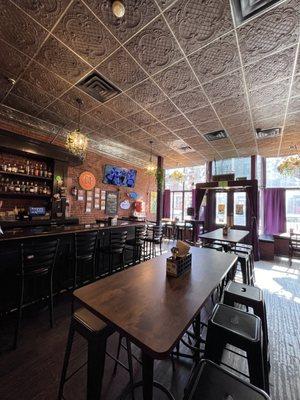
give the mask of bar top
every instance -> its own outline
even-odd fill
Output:
[[[117,226],[109,226],[103,223],[95,224],[87,224],[64,226],[48,226],[36,227],[18,228],[6,230],[0,237],[0,242],[3,241],[20,240],[41,237],[61,235],[83,232],[98,230],[105,230],[118,228],[127,226],[132,227],[140,225],[146,223],[140,222],[118,221]]]

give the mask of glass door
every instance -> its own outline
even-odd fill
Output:
[[[215,222],[216,226],[229,224],[230,226],[241,227],[246,227],[247,223],[247,197],[245,191],[230,191],[226,192],[216,192],[215,213]]]

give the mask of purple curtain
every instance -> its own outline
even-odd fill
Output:
[[[171,212],[170,214],[171,202],[171,191],[167,189],[165,189],[163,195],[163,218],[170,218]]]
[[[196,203],[196,190],[198,189],[192,189],[192,203],[191,207],[194,208],[195,211]]]
[[[281,188],[273,188],[269,189],[264,189],[264,234],[278,234],[282,233],[286,231],[285,202],[285,189]]]
[[[246,187],[246,191],[249,205],[249,213],[250,235],[250,241],[253,247],[254,253],[254,258],[256,262],[260,259],[259,248],[258,222],[258,191],[257,186],[252,186],[250,187]]]
[[[195,219],[198,220],[199,220],[200,214],[200,210],[201,204],[203,200],[204,196],[206,192],[206,189],[197,189],[199,188],[195,189]]]

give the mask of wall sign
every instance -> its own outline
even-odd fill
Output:
[[[128,210],[130,208],[130,204],[129,200],[125,200],[120,203],[120,208],[124,210]]]
[[[106,196],[105,213],[108,215],[113,216],[117,215],[118,207],[118,192],[114,191],[106,191]]]
[[[91,190],[95,187],[96,183],[96,179],[94,175],[90,172],[88,171],[84,171],[86,172],[81,173],[79,177],[79,183],[82,189],[87,190]]]

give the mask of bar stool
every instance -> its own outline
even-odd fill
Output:
[[[250,255],[248,250],[237,247],[237,248],[232,251],[238,256],[238,262],[240,266],[242,275],[242,279],[244,284],[253,284],[252,282],[254,281],[253,276],[251,272],[251,264]]]
[[[21,323],[22,313],[24,305],[24,299],[25,285],[30,281],[37,280],[47,282],[48,290],[48,301],[50,320],[50,327],[53,328],[53,272],[59,244],[59,239],[46,239],[41,240],[36,240],[33,242],[25,242],[20,245],[20,261],[18,267],[17,278],[19,290],[17,313],[18,316],[15,328],[14,341],[13,349],[17,348],[18,337]]]
[[[268,361],[268,366],[270,366],[269,362],[268,345],[269,342],[268,337],[267,319],[265,302],[263,296],[263,291],[256,287],[235,282],[231,281],[227,285],[224,291],[224,295],[223,300],[224,304],[234,307],[235,303],[244,305],[244,306],[252,308],[255,315],[256,315],[261,319],[263,332],[264,348],[265,357]]]
[[[75,258],[74,267],[73,288],[75,289],[78,285],[78,272],[81,277],[81,284],[86,277],[85,270],[86,265],[90,264],[92,268],[92,280],[95,280],[96,276],[95,265],[95,261],[96,247],[98,235],[98,231],[91,231],[93,232],[75,233]]]
[[[118,255],[120,257],[121,261],[121,269],[125,269],[125,250],[127,235],[127,231],[116,231],[112,230],[110,231],[109,240],[109,244],[107,247],[103,247],[101,250],[102,254],[107,254],[109,258],[109,274],[116,271],[113,265],[114,260],[114,256]]]
[[[145,241],[148,245],[149,243],[150,249],[148,253],[148,247],[147,250],[149,258],[157,256],[156,255],[156,245],[159,245],[160,249],[160,254],[162,254],[162,227],[159,225],[155,226],[150,227],[152,228],[147,227],[147,232],[145,240]]]
[[[145,249],[146,228],[146,226],[142,225],[144,226],[139,226],[135,227],[135,237],[132,239],[126,241],[126,249],[130,250],[133,253],[132,262],[134,265],[138,262],[137,261],[141,262],[142,254],[145,259],[145,253],[144,255]]]
[[[87,364],[88,372],[88,377],[87,386],[89,391],[93,393],[94,398],[100,398],[101,392],[101,380],[99,376],[96,377],[99,381],[99,384],[93,385],[95,381],[94,377],[104,363],[105,353],[117,363],[123,367],[129,372],[130,378],[130,384],[133,384],[133,373],[131,349],[131,345],[128,339],[127,342],[128,368],[116,358],[110,354],[101,350],[106,349],[106,344],[107,340],[114,332],[114,330],[85,308],[80,308],[74,312],[71,320],[62,371],[59,388],[58,400],[64,399],[63,391],[65,383],[77,373],[82,368]],[[73,373],[68,377],[66,376],[70,358],[74,336],[76,332],[86,339],[88,343],[88,361],[82,365]],[[119,346],[121,341],[121,337],[119,337]],[[100,357],[100,354],[104,354],[103,358]]]
[[[219,251],[223,252],[223,246],[219,244],[210,242],[206,242],[208,243],[204,243],[202,247],[205,248],[213,249]]]
[[[237,251],[247,252],[249,256],[249,283],[252,285],[254,285],[255,281],[255,273],[254,254],[254,250],[252,245],[248,244],[241,243],[237,243],[235,248],[236,248]]]
[[[195,369],[185,392],[184,400],[217,400],[221,399],[228,400],[270,400],[269,396],[263,391],[248,383],[209,360],[203,359]]]
[[[269,393],[269,386],[267,361],[264,357],[262,333],[262,326],[260,318],[256,316],[227,305],[219,303],[215,306],[211,317],[208,323],[205,351],[205,357],[220,365],[225,345],[229,344],[246,352],[247,356],[248,366],[250,378],[250,382],[254,385]],[[227,365],[231,370],[233,368]]]
[[[176,227],[176,239],[179,240],[183,240],[185,237],[185,224],[179,223],[181,224],[176,224],[175,229]]]

